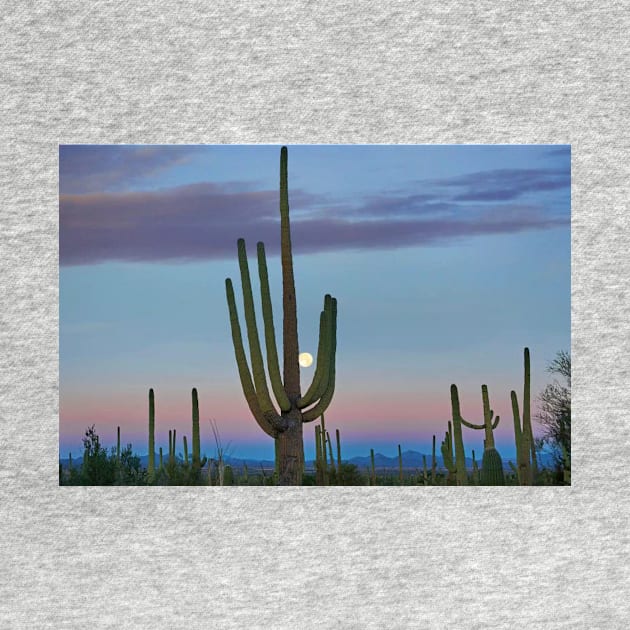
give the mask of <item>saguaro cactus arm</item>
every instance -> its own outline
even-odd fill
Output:
[[[511,399],[513,415],[514,425],[515,438],[515,442],[517,450],[517,455],[519,455],[522,441],[522,434],[519,408],[517,395],[515,391],[511,390]]]
[[[271,400],[268,389],[257,327],[252,290],[247,259],[245,243],[244,239],[238,239],[238,255],[243,295],[244,312],[249,343],[252,371],[255,388],[260,407],[264,415],[269,418],[271,425],[279,416]]]
[[[282,420],[278,417],[270,417],[271,415],[264,414],[260,406],[245,354],[235,301],[233,287],[229,277],[226,281],[226,293],[227,297],[234,350],[241,383],[244,395],[252,414],[262,430],[270,436],[276,438]]]
[[[328,382],[330,363],[330,354],[332,338],[331,334],[332,326],[332,299],[330,295],[326,295],[324,302],[324,309],[320,314],[320,319],[319,338],[315,373],[311,385],[307,391],[297,402],[298,408],[302,409],[313,403],[322,396],[326,388]]]
[[[526,438],[525,442],[528,448],[528,457],[531,457],[532,476],[537,474],[537,459],[531,417],[530,400],[531,402],[531,384],[530,355],[529,348],[524,348],[524,382],[523,405],[523,430],[526,434]]]
[[[334,393],[335,383],[336,333],[337,307],[337,299],[331,298],[331,335],[329,357],[329,363],[327,383],[326,387],[321,397],[315,406],[303,413],[302,418],[303,422],[310,422],[325,412],[331,401]]]
[[[495,446],[493,431],[499,424],[500,417],[497,415],[494,423],[492,421],[494,414],[493,410],[490,407],[488,389],[487,385],[483,384],[482,387],[482,396],[484,417],[485,439],[485,448],[488,449],[496,447]]]
[[[272,305],[271,301],[264,244],[260,241],[257,246],[259,276],[261,292],[261,300],[264,325],[267,362],[268,370],[273,392],[280,408],[282,412],[290,411],[291,403],[285,391],[280,372],[276,344]]]
[[[303,408],[314,402],[321,393],[317,394],[323,377],[323,372],[328,370],[328,358],[324,356],[324,347],[329,337],[329,328],[330,324],[328,318],[328,313],[323,310],[320,315],[319,337],[316,364],[315,372],[311,384],[304,395],[298,400],[297,404],[298,408]]]
[[[494,448],[495,443],[494,442],[493,430],[498,426],[500,420],[500,416],[494,417],[494,412],[490,408],[489,402],[488,389],[486,385],[482,385],[482,394],[484,417],[484,424],[475,424],[467,421],[462,417],[460,416],[461,423],[467,427],[476,430],[485,430],[485,448]]]

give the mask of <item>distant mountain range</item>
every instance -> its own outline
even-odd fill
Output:
[[[252,471],[262,468],[265,470],[274,469],[274,460],[260,460],[248,458],[225,457],[225,462],[234,468],[241,469],[246,465]],[[402,453],[403,468],[409,470],[421,470],[423,466],[423,453],[411,450]],[[375,466],[376,470],[398,470],[399,464],[398,456],[389,457],[380,453],[374,453]],[[359,456],[342,460],[346,463],[354,464],[361,470],[370,469],[372,460],[369,456]],[[551,466],[551,456],[543,456],[541,462],[539,457],[540,465]],[[142,466],[146,468],[148,464],[148,455],[142,455],[140,458]],[[315,464],[314,460],[306,460],[306,469],[314,469]],[[442,457],[436,457],[438,469],[444,469]],[[72,459],[74,466],[80,466],[82,462],[82,457]],[[425,455],[428,469],[431,467],[431,455]],[[472,458],[466,458],[466,466],[472,470]],[[503,458],[504,469],[509,470],[509,459]],[[68,467],[69,459],[60,459],[60,463],[65,467]],[[155,459],[156,464],[160,461],[157,453]],[[478,464],[480,467],[482,461],[478,460]]]

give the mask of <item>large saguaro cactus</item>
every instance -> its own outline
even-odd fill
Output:
[[[264,244],[257,243],[258,265],[268,374],[277,405],[273,402],[268,388],[257,326],[245,244],[243,239],[238,240],[238,256],[243,294],[244,311],[251,363],[251,371],[244,348],[231,278],[226,279],[226,291],[234,349],[243,392],[252,414],[263,431],[275,439],[278,478],[281,485],[301,485],[304,465],[303,423],[315,420],[326,410],[332,399],[335,382],[336,328],[337,300],[329,295],[325,296],[323,310],[320,315],[319,338],[315,374],[311,385],[302,397],[298,359],[299,353],[296,299],[290,233],[287,172],[287,148],[282,146],[280,164],[281,259],[283,286],[283,347],[284,369],[281,378],[278,360]]]

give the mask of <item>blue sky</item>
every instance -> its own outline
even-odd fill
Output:
[[[327,419],[328,427],[339,428],[348,457],[373,447],[392,456],[398,445],[425,451],[434,432],[441,440],[450,414],[449,384],[458,384],[465,418],[477,422],[482,415],[480,385],[488,383],[492,405],[503,417],[496,436],[505,453],[513,449],[509,395],[512,388],[522,391],[522,351],[528,345],[532,354],[532,389],[536,394],[550,380],[544,369],[559,349],[570,349],[570,148],[566,146],[443,146],[320,145],[289,147],[289,186],[301,350],[316,352],[318,319],[325,292],[339,299],[337,388]],[[210,455],[213,445],[208,419],[214,418],[235,456],[272,457],[273,447],[249,414],[239,384],[229,330],[224,281],[232,276],[239,291],[236,239],[243,236],[253,257],[257,240],[265,241],[277,322],[281,313],[278,200],[279,146],[64,146],[60,147],[60,453],[79,453],[83,430],[93,422],[106,444],[114,441],[117,426],[138,452],[146,452],[147,397],[149,386],[156,389],[157,442],[165,447],[168,428],[190,436],[190,388],[199,388],[203,446]],[[482,436],[466,432],[467,448],[481,449]],[[303,383],[309,384],[313,369],[303,369]],[[313,426],[306,425],[307,458]]]

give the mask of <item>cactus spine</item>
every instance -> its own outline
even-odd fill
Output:
[[[149,391],[149,425],[148,448],[148,480],[151,484],[155,478],[155,411],[154,400],[154,391],[151,387]],[[160,461],[160,468],[162,467],[162,463]]]
[[[329,295],[325,295],[324,308],[320,316],[319,339],[315,374],[311,385],[302,397],[298,359],[299,351],[295,284],[294,279],[289,216],[287,161],[287,148],[282,146],[280,164],[281,261],[283,284],[283,355],[284,361],[283,380],[280,375],[264,245],[258,242],[257,249],[262,309],[269,379],[279,410],[274,405],[268,389],[256,321],[251,283],[244,240],[238,240],[238,256],[243,294],[244,310],[251,362],[251,370],[245,353],[231,278],[226,279],[226,293],[235,355],[243,392],[251,412],[261,429],[275,440],[278,477],[280,485],[301,485],[304,466],[303,423],[315,420],[326,410],[332,399],[335,381],[336,327],[337,301]]]

